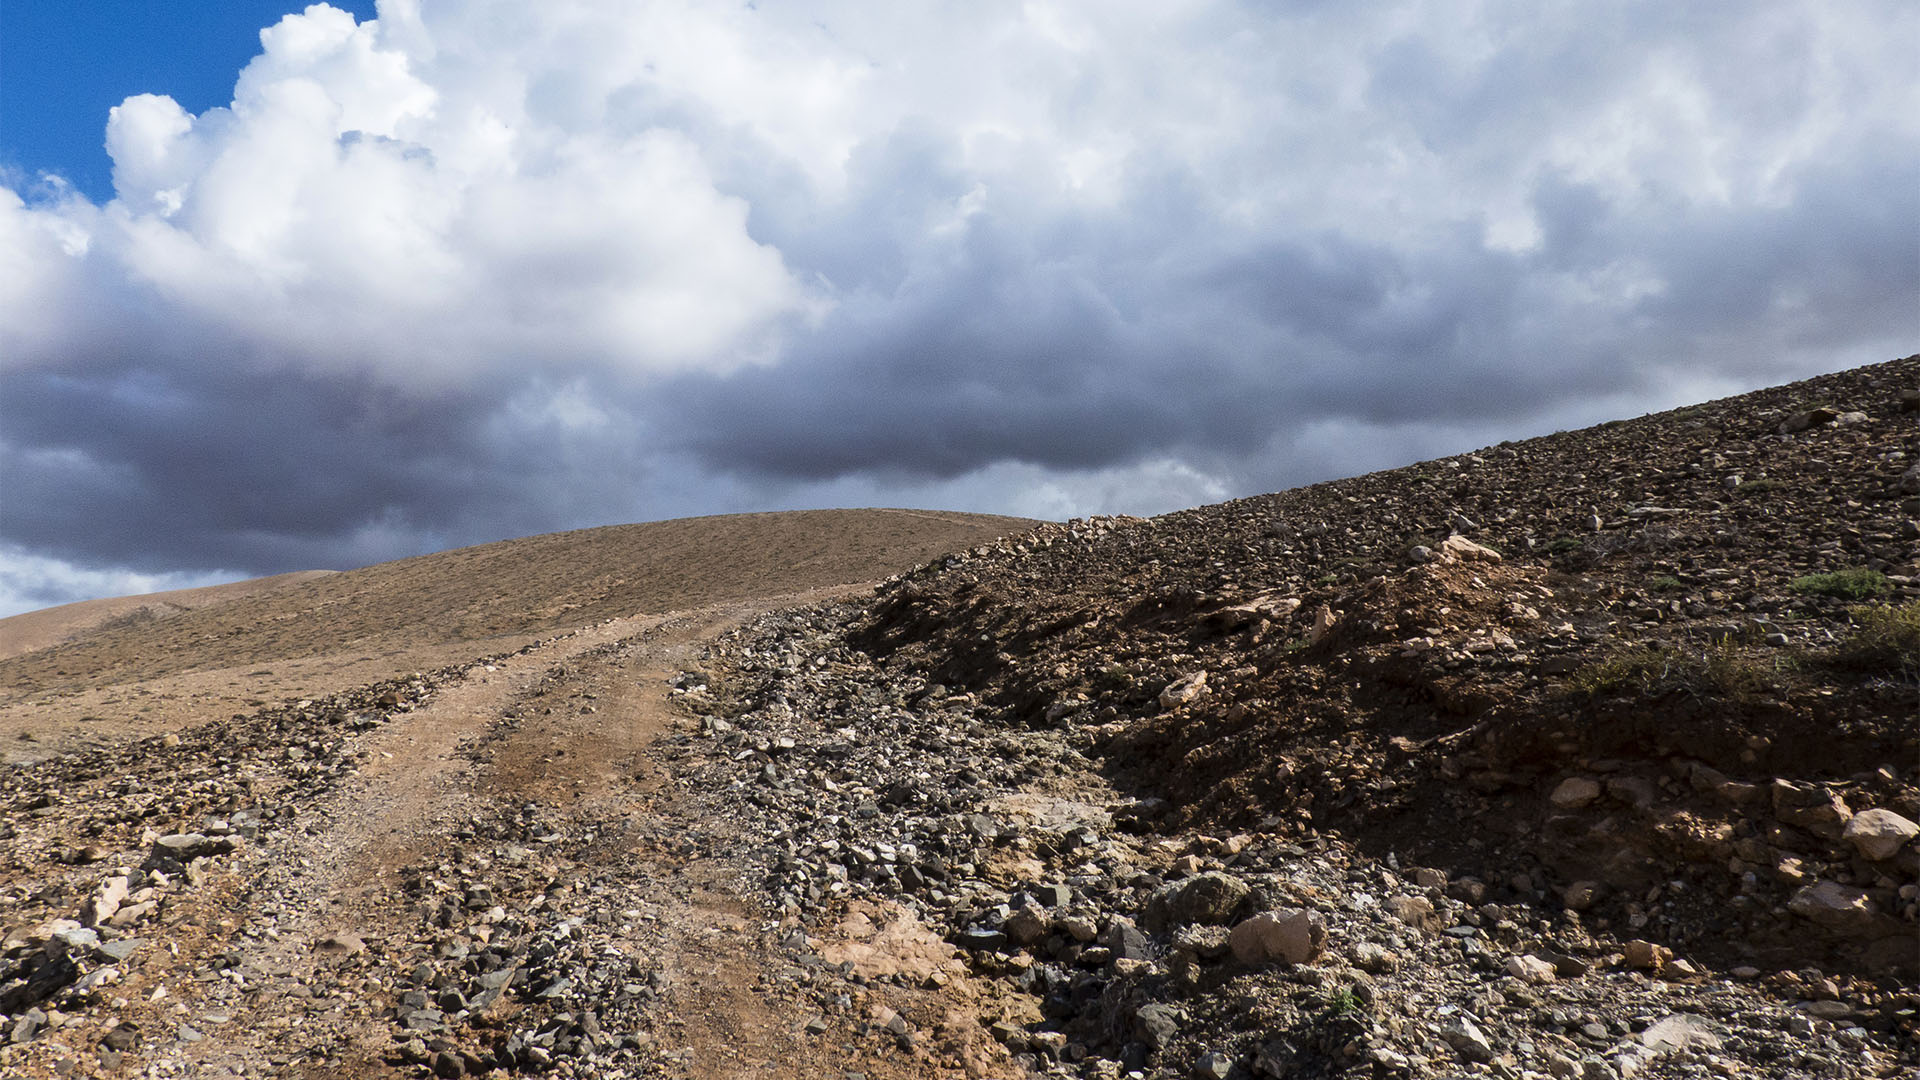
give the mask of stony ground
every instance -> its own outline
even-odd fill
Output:
[[[1915,818],[1920,816],[1920,357],[1724,402],[1151,521],[1085,520],[973,547],[858,595],[741,599],[673,614],[605,620],[466,663],[107,748],[50,755],[0,775],[0,1070],[12,1075],[575,1076],[1581,1077],[1902,1076],[1920,1068]]]

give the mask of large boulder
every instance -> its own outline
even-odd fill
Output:
[[[1879,919],[1867,893],[1861,889],[1830,881],[1820,881],[1799,890],[1789,901],[1788,907],[1791,912],[1835,933],[1856,934],[1872,931]]]
[[[1142,924],[1151,931],[1159,932],[1191,924],[1221,925],[1227,923],[1250,892],[1250,887],[1238,879],[1222,873],[1208,872],[1161,888],[1150,897],[1143,913]]]
[[[1237,960],[1250,966],[1269,963],[1306,964],[1319,957],[1326,945],[1327,931],[1323,920],[1314,912],[1297,908],[1261,912],[1235,925],[1229,935],[1228,945]]]
[[[1873,861],[1883,861],[1891,859],[1920,832],[1920,825],[1892,811],[1884,809],[1869,809],[1854,816],[1846,825],[1843,836],[1864,857]]]

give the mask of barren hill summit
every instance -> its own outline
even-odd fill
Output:
[[[208,586],[86,600],[31,611],[0,619],[0,660],[66,643],[104,628],[165,618],[193,609],[228,602],[248,594],[269,591],[335,572],[318,570],[293,572]]]
[[[1152,519],[1106,517],[1051,524],[898,511],[681,522],[529,539],[328,576],[161,618],[125,622],[0,664],[6,716],[68,727],[0,772],[0,1066],[6,1075],[924,1078],[1535,1080],[1912,1076],[1920,1060],[1920,355],[1719,401]],[[137,719],[87,748],[78,709]]]
[[[63,608],[0,619],[0,637],[54,641],[44,647],[0,658],[0,733],[9,736],[50,720],[67,733],[103,736],[114,730],[153,731],[284,698],[314,695],[519,647],[539,637],[640,613],[660,613],[876,580],[939,553],[1031,527],[1029,519],[902,509],[869,509],[729,515],[610,526],[535,536],[436,553],[339,573],[290,575],[191,592],[73,604],[68,626],[55,626]]]

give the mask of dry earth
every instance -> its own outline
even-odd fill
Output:
[[[33,611],[0,619],[0,660],[58,645],[110,625],[149,621],[295,584],[334,572],[317,570],[295,572],[204,587],[83,601]]]
[[[82,603],[0,619],[0,744],[12,761],[173,730],[290,699],[324,696],[410,672],[459,664],[477,655],[514,649],[559,632],[641,612],[661,612],[874,579],[951,549],[1029,526],[1023,519],[893,509],[720,516],[615,526],[523,538],[331,574],[309,572],[184,592]]]

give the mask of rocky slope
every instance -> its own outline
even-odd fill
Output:
[[[768,885],[794,911],[877,895],[934,924],[1015,1001],[995,1029],[1028,1067],[1086,1075],[1428,1074],[1461,1069],[1506,1075],[1889,1074],[1914,1066],[1920,736],[1920,356],[1693,408],[1147,521],[1077,521],[950,557],[890,583],[872,604],[805,627],[772,628],[722,654],[737,697],[722,741],[761,766],[736,808],[785,848]]]
[[[907,578],[884,595],[857,640],[888,663],[974,694],[1022,724],[1088,733],[1106,771],[1139,795],[1161,797],[1153,821],[1174,826],[1259,827],[1304,835],[1331,829],[1379,856],[1391,851],[1502,884],[1529,874],[1525,899],[1565,903],[1572,885],[1588,918],[1652,931],[1716,963],[1824,962],[1867,971],[1912,966],[1911,928],[1914,851],[1891,860],[1865,857],[1854,816],[1877,808],[1911,819],[1919,809],[1913,653],[1873,649],[1884,636],[1913,642],[1920,533],[1920,417],[1910,393],[1920,382],[1919,357],[1718,403],[1140,523],[1086,523],[1039,531],[1019,549],[983,549]],[[1775,918],[1783,904],[1817,879],[1871,893],[1853,914],[1811,921]],[[1677,880],[1695,900],[1645,898]],[[1472,831],[1432,827],[1449,819],[1477,822]]]

